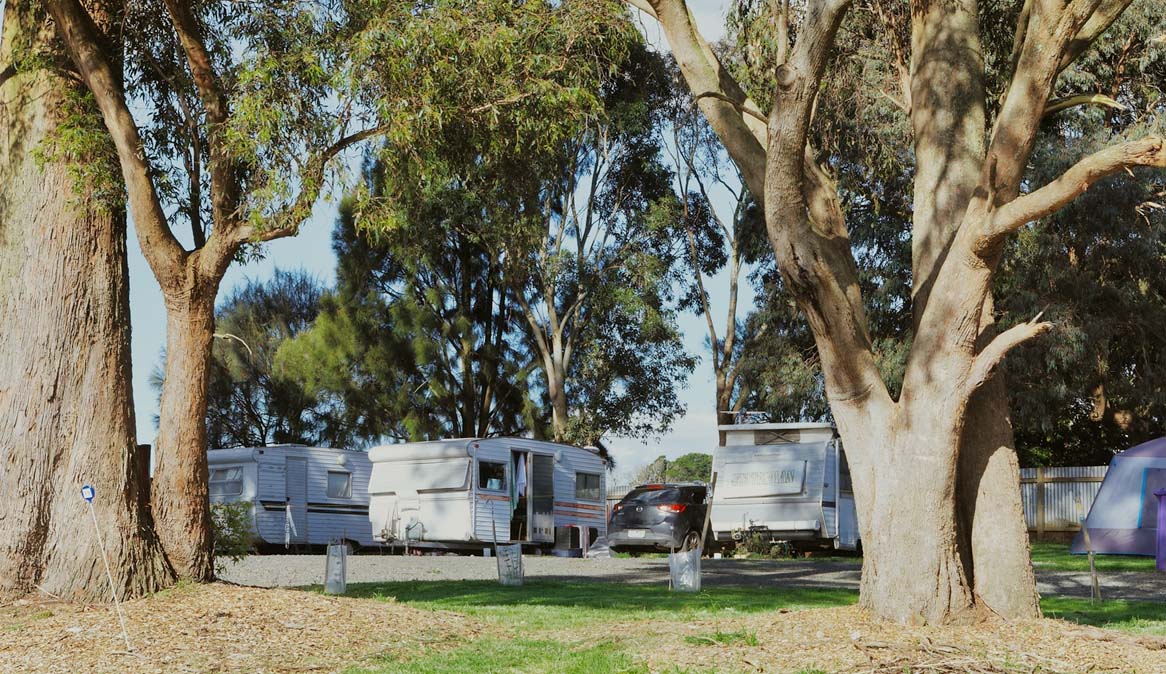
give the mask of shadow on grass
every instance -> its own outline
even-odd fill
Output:
[[[617,645],[609,643],[574,645],[552,640],[516,639],[486,639],[476,642],[470,646],[452,651],[430,654],[411,660],[390,659],[371,667],[350,668],[345,674],[462,674],[472,672],[561,672],[565,674],[649,674],[647,667],[634,661],[630,653]]]
[[[663,585],[635,585],[589,582],[564,582],[528,579],[522,587],[504,587],[493,581],[438,581],[353,584],[348,586],[347,596],[370,598],[394,598],[397,602],[425,604],[437,608],[455,610],[524,607],[566,608],[618,612],[682,612],[690,610],[733,610],[750,613],[786,609],[817,608],[849,605],[857,602],[857,592],[843,589],[713,587],[698,593],[673,592]]]
[[[1052,597],[1041,599],[1041,606],[1045,616],[1093,626],[1147,634],[1166,635],[1166,603],[1150,602],[1137,602],[1114,600],[1093,604],[1087,599]]]
[[[1070,555],[1069,545],[1060,543],[1039,542],[1033,541],[1031,545],[1031,557],[1034,567],[1039,570],[1047,570],[1085,572],[1089,570],[1088,555]],[[1153,572],[1155,568],[1155,560],[1149,557],[1126,555],[1095,555],[1095,564],[1098,572]]]

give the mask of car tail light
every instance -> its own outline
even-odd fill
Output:
[[[622,509],[623,505],[619,503],[618,503],[613,506],[612,511],[613,513],[617,512]]]
[[[664,512],[678,513],[682,512],[686,509],[686,505],[682,504],[664,504],[656,506],[659,511]]]

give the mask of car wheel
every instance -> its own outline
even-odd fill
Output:
[[[688,532],[682,541],[681,550],[687,552],[697,549],[700,545],[700,534],[694,530]]]

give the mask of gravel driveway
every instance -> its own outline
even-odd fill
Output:
[[[702,583],[707,586],[734,586],[755,587],[780,586],[858,588],[861,566],[853,561],[790,561],[707,559],[702,561]],[[354,555],[349,558],[347,574],[349,583],[430,580],[476,580],[496,578],[495,560],[491,558],[460,556],[398,556]],[[667,559],[661,558],[574,559],[528,555],[524,557],[525,575],[530,578],[637,583],[668,583]],[[229,566],[220,576],[233,583],[266,587],[323,584],[325,561],[324,555],[265,555],[250,557]],[[1104,599],[1166,601],[1166,574],[1123,572],[1102,574],[1100,580]],[[1090,597],[1089,574],[1037,569],[1038,590],[1046,596]]]

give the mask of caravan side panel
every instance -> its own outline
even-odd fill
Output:
[[[284,454],[269,448],[257,453],[257,479],[258,493],[255,506],[257,533],[263,541],[270,544],[283,544],[285,540],[284,532],[286,512],[286,480]]]
[[[714,451],[714,469],[718,474],[718,482],[713,496],[711,526],[717,540],[729,540],[731,532],[750,529],[769,533],[778,539],[814,539],[822,536],[824,527],[822,520],[822,489],[825,475],[827,442],[807,444],[786,444],[720,447]]]
[[[470,477],[471,484],[474,495],[473,510],[473,539],[484,542],[494,542],[496,533],[498,543],[508,542],[510,538],[511,522],[511,500],[509,496],[513,487],[515,478],[511,456],[511,445],[516,449],[520,448],[510,440],[500,438],[477,441],[471,445],[471,451],[475,457]],[[480,461],[498,462],[506,464],[505,475],[505,493],[495,493],[480,489],[479,480],[479,465]]]
[[[372,472],[369,484],[370,499],[369,514],[373,536],[398,545],[406,540],[454,542],[471,540],[473,530],[473,499],[472,480],[476,478],[473,461],[467,447],[468,440],[443,441],[381,446],[371,450]]]
[[[555,466],[555,527],[576,526],[596,529],[598,536],[606,536],[606,466],[601,458],[595,453],[589,450],[577,448],[563,448],[561,459]],[[599,484],[598,498],[592,498],[592,494],[583,493],[578,480],[579,474],[597,475]]]
[[[507,543],[510,537],[511,503],[509,498],[491,494],[480,494],[476,500],[474,516],[474,537],[477,541],[488,542],[493,542],[496,533],[498,543]]]
[[[313,545],[323,545],[341,540],[355,541],[361,545],[373,545],[371,524],[368,515],[368,487],[371,465],[366,454],[341,450],[307,449],[302,451],[308,460],[308,503],[307,510],[309,543]],[[328,475],[329,471],[344,473],[350,475],[350,490],[348,498],[327,496]]]

